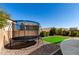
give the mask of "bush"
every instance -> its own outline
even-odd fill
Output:
[[[50,37],[51,36],[56,34],[56,28],[53,27],[53,29],[52,27],[49,33]]]
[[[77,36],[79,37],[79,32],[77,32]]]
[[[43,31],[40,33],[41,38],[42,37],[49,36],[49,32]]]
[[[64,29],[60,28],[56,30],[56,34],[58,35],[62,35],[63,34],[63,30]]]
[[[41,37],[44,37],[44,32],[43,30],[40,34]]]
[[[69,31],[64,30],[63,33],[64,36],[68,36],[69,35]]]
[[[78,36],[79,38],[79,32],[77,28],[70,28],[70,30],[67,30],[63,28],[56,29],[54,26],[53,28],[50,28],[52,29],[48,32],[44,31],[43,30],[40,34],[41,37],[50,36],[57,35],[70,36]]]
[[[69,31],[69,35],[72,36],[77,36],[77,31]]]
[[[46,31],[45,36],[49,36],[49,32],[47,32]]]

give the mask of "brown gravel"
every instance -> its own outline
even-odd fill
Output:
[[[54,44],[49,44],[43,43],[40,39],[39,44],[37,43],[34,45],[26,48],[18,49],[7,49],[3,48],[0,54],[3,55],[49,55],[55,51],[55,50],[59,48],[59,46]]]

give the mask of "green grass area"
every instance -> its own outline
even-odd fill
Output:
[[[50,37],[45,37],[41,38],[43,39],[43,42],[52,43],[56,43],[54,44],[59,43],[68,38],[67,36],[48,36]]]

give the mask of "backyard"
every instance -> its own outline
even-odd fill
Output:
[[[78,27],[76,27],[76,25],[79,25],[79,23],[78,24],[75,21],[71,22],[72,21],[72,16],[71,16],[71,19],[69,19],[67,20],[67,17],[66,18],[61,18],[61,15],[63,17],[62,14],[65,14],[65,13],[61,13],[61,14],[59,14],[57,13],[58,16],[56,20],[56,17],[54,18],[53,19],[55,19],[55,20],[52,20],[52,17],[49,17],[49,15],[52,16],[52,15],[56,15],[56,12],[58,12],[59,11],[60,12],[60,11],[62,12],[62,11],[66,11],[63,9],[61,7],[62,11],[61,10],[58,10],[58,9],[61,9],[57,7],[56,9],[57,9],[57,11],[56,10],[53,10],[55,12],[55,14],[52,12],[51,13],[53,13],[53,14],[50,14],[50,10],[52,9],[48,7],[48,4],[45,6],[45,5],[40,5],[40,7],[42,7],[41,10],[39,9],[39,5],[36,5],[35,7],[33,7],[34,5],[28,5],[28,7],[30,6],[31,8],[33,8],[33,9],[26,8],[24,6],[27,6],[27,4],[26,5],[25,4],[23,5],[24,8],[22,8],[23,9],[22,12],[15,11],[17,12],[17,15],[14,14],[15,16],[11,16],[16,18],[15,16],[19,15],[18,16],[20,16],[19,14],[25,14],[25,15],[23,15],[21,17],[23,17],[24,19],[21,18],[22,20],[18,20],[18,19],[16,19],[14,20],[11,18],[10,14],[9,14],[7,12],[0,8],[1,10],[0,10],[0,29],[1,31],[0,31],[0,53],[1,55],[64,55],[63,51],[65,51],[67,49],[68,54],[70,52],[70,54],[77,54],[78,53],[79,54],[79,50],[77,50],[78,52],[73,52],[73,51],[76,51],[76,49],[78,49],[78,47],[79,47],[78,44],[79,44],[79,41],[78,41],[79,40],[79,28]],[[16,8],[18,10],[21,8],[19,6],[23,7],[21,5],[18,5],[19,8],[17,8],[17,6],[15,4]],[[27,20],[25,18],[26,15],[29,16],[27,19],[29,19],[29,20]],[[34,20],[34,21],[31,21],[31,18],[30,17],[33,16],[33,19],[32,20]],[[33,11],[31,12],[31,10],[34,10],[34,14],[30,14],[33,13]],[[10,11],[12,10],[12,12],[14,12],[12,9],[15,9],[15,8],[12,8]],[[71,15],[72,13],[67,13]],[[47,13],[47,18],[45,17]],[[73,48],[76,48],[76,49],[72,49],[72,46]],[[34,20],[34,18],[38,20]],[[63,21],[61,19],[65,19]],[[69,12],[72,11],[72,10],[70,10]],[[54,6],[54,5],[51,5],[51,6]],[[44,9],[46,7],[47,9]],[[73,20],[76,18],[73,18]],[[49,18],[51,21],[49,21]],[[67,42],[67,44],[64,43]],[[42,6],[44,6],[43,8]],[[10,9],[9,7],[8,9]],[[42,9],[44,9],[44,10],[42,10]],[[68,10],[66,12],[68,12]],[[45,13],[45,11],[47,12]],[[44,17],[43,15],[45,15]],[[36,16],[35,18],[34,16]],[[60,19],[59,21],[58,19]],[[40,22],[38,23],[38,21]],[[56,23],[55,21],[57,21]],[[66,22],[68,22],[67,24]],[[72,24],[74,25],[72,26]],[[70,27],[69,25],[71,25]],[[64,49],[62,47],[64,47]],[[7,6],[4,6],[7,7]],[[44,11],[44,14],[43,11]],[[39,17],[42,16],[42,17]],[[69,15],[68,18],[69,18]],[[66,40],[66,41],[63,41]],[[69,7],[68,8],[69,9]],[[26,10],[24,11],[24,10]],[[35,10],[37,10],[35,11]],[[73,11],[75,11],[73,10]],[[18,14],[18,13],[20,13]],[[64,15],[64,16],[66,16]],[[44,19],[44,18],[46,18]],[[68,20],[70,20],[68,21]],[[78,21],[76,20],[76,21]],[[75,25],[75,24],[77,24]],[[50,26],[50,25],[52,25]],[[54,26],[54,25],[56,25]],[[64,25],[62,26],[62,25]],[[45,27],[47,27],[45,28]],[[67,40],[67,39],[69,39]],[[76,39],[74,40],[74,39]],[[68,50],[68,49],[70,49]],[[11,5],[10,5],[11,6]],[[12,5],[13,6],[13,5]],[[49,5],[50,6],[50,5]],[[56,6],[57,6],[57,5]],[[59,5],[58,5],[59,6]],[[37,6],[37,7],[36,6]],[[37,9],[36,9],[37,8]],[[71,9],[71,8],[70,8]],[[73,9],[74,9],[74,8]],[[35,10],[34,9],[35,9]],[[21,11],[21,10],[20,10]],[[24,11],[24,12],[23,11]],[[26,11],[26,12],[25,12]],[[36,12],[37,11],[37,12]],[[49,11],[49,12],[48,12]],[[55,12],[56,11],[56,12]],[[42,14],[41,13],[42,13]],[[35,15],[36,14],[36,15]],[[30,16],[31,15],[31,16]],[[34,15],[34,16],[33,16]],[[36,17],[37,17],[37,18]],[[59,17],[59,18],[58,18]],[[38,19],[37,18],[38,18]],[[48,19],[48,20],[47,20]],[[45,20],[46,20],[46,21]],[[67,21],[66,20],[67,20]],[[49,25],[49,26],[48,25]],[[67,47],[68,46],[68,47]],[[72,53],[71,53],[72,52]]]
[[[52,44],[53,43],[54,44],[62,42],[64,40],[70,38],[67,36],[47,36],[49,37],[44,37],[42,38],[43,42],[49,43]]]

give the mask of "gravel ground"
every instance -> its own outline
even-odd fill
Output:
[[[0,54],[1,55],[49,55],[55,51],[55,50],[59,48],[59,46],[54,44],[49,44],[43,43],[40,39],[39,44],[37,42],[34,46],[26,47],[28,48],[16,49],[7,49],[3,48]]]

